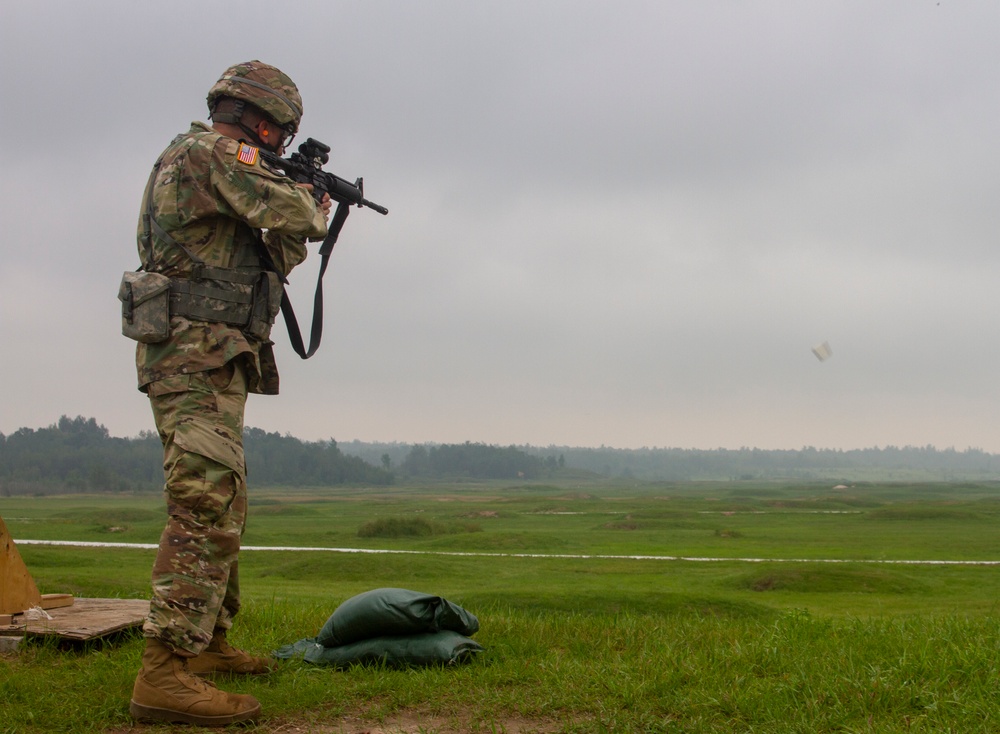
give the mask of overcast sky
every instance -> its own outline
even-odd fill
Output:
[[[227,65],[256,58],[278,66],[296,80],[306,104],[301,133],[332,145],[331,171],[347,179],[364,176],[366,195],[391,213],[354,210],[338,243],[325,281],[326,321],[322,347],[308,362],[292,353],[282,322],[274,330],[283,387],[278,397],[250,396],[246,424],[307,439],[635,447],[849,448],[909,444],[1000,451],[1000,205],[1000,4],[994,0],[674,1],[240,2],[39,1],[7,4],[0,25],[2,167],[0,171],[0,385],[0,433],[54,424],[61,415],[93,417],[119,437],[154,428],[148,402],[135,388],[134,344],[121,336],[117,287],[123,270],[136,268],[135,226],[143,187],[154,159],[174,135],[206,115],[205,94]],[[319,257],[315,255],[292,274],[291,298],[306,329]],[[834,356],[820,362],[811,348],[828,341]]]

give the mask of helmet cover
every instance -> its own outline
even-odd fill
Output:
[[[303,108],[301,96],[294,82],[276,67],[255,60],[234,65],[227,69],[209,91],[207,99],[209,110],[213,110],[216,100],[222,97],[228,97],[244,101],[260,109],[281,126],[290,128],[292,132],[297,131]]]

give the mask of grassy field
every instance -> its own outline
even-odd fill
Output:
[[[395,586],[439,594],[477,614],[482,626],[476,638],[488,651],[468,665],[441,669],[355,668],[342,672],[291,661],[266,680],[226,682],[261,699],[267,717],[250,730],[265,732],[899,732],[1000,731],[997,601],[1000,596],[1000,562],[1000,483],[830,486],[751,484],[575,484],[561,486],[473,484],[368,489],[254,490],[245,545],[396,551],[376,554],[326,551],[244,550],[240,569],[245,605],[234,639],[261,652],[314,634],[341,601],[372,588]],[[126,706],[142,647],[141,639],[128,635],[112,641],[69,648],[38,641],[0,659],[0,732],[95,731],[157,731],[130,723]],[[164,520],[160,497],[100,496],[0,498],[0,512],[15,538],[155,544]],[[20,544],[19,549],[43,592],[145,599],[153,550],[63,547]]]

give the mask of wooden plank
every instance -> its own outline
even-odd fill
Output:
[[[76,598],[71,606],[55,608],[48,611],[51,619],[28,619],[26,614],[13,614],[13,625],[0,628],[0,634],[21,634],[51,636],[80,641],[98,638],[126,628],[142,626],[149,611],[148,600],[122,599],[98,599]]]
[[[45,594],[41,595],[41,601],[39,605],[42,609],[49,610],[62,607],[71,606],[74,602],[74,595],[63,593],[58,594]]]
[[[33,579],[27,569],[1,516],[0,519],[0,614],[14,614],[41,604],[41,596]]]

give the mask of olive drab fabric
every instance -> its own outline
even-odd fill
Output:
[[[475,640],[450,630],[394,636],[388,635],[365,639],[339,646],[324,646],[313,639],[306,639],[284,646],[273,652],[274,656],[280,659],[288,659],[300,657],[306,662],[316,665],[338,668],[346,668],[356,665],[372,665],[394,667],[417,667],[439,665],[453,665],[470,662],[478,655],[485,652],[485,648]]]
[[[305,240],[321,238],[326,234],[326,222],[309,191],[263,165],[257,148],[219,134],[202,122],[194,122],[188,132],[175,138],[161,158],[159,170],[147,188],[155,221],[181,248],[156,236],[145,237],[148,225],[141,216],[138,228],[138,250],[145,269],[177,279],[191,279],[196,265],[185,249],[212,268],[261,270],[260,241],[277,270],[284,276],[306,257]],[[156,343],[138,344],[136,356],[139,388],[146,392],[148,384],[168,377],[217,368],[240,356],[248,364],[248,392],[270,394],[278,393],[278,376],[271,342],[251,339],[239,326],[172,315],[169,338]]]
[[[474,635],[479,629],[479,621],[475,615],[450,601],[439,596],[405,589],[388,587],[376,589],[359,594],[343,602],[328,619],[317,636],[316,641],[324,646],[333,647],[379,636],[394,635],[404,635],[449,630],[465,635]]]
[[[310,663],[343,668],[355,664],[372,664],[398,666],[450,665],[469,661],[486,649],[469,637],[479,630],[479,619],[466,609],[439,596],[400,588],[379,588],[352,597],[339,605],[315,637],[302,639],[279,648],[271,654],[280,659],[301,658]]]

